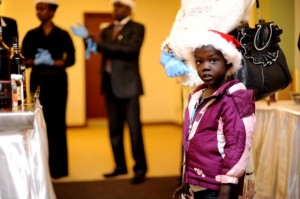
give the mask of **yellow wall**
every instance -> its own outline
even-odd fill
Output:
[[[181,112],[181,108],[180,85],[176,84],[174,79],[167,78],[162,67],[159,63],[160,47],[161,43],[168,34],[177,11],[180,6],[180,0],[135,0],[138,8],[134,14],[134,19],[145,24],[146,28],[146,36],[141,55],[141,72],[144,84],[145,94],[141,99],[142,117],[142,122],[164,122],[168,121],[177,122],[181,122],[182,117]],[[83,16],[84,12],[111,12],[110,0],[90,0],[86,1],[80,0],[56,0],[60,3],[54,19],[55,24],[69,31],[74,41],[76,51],[76,61],[75,65],[67,70],[69,79],[69,95],[67,111],[67,122],[69,126],[79,126],[85,124],[85,89],[84,50],[82,40],[72,35],[69,28],[70,25],[75,25],[77,21],[83,22]],[[283,46],[284,50],[287,48],[293,48],[293,40],[287,39],[289,37],[295,38],[299,31],[299,25],[294,31],[294,24],[299,24],[299,18],[289,24],[291,25],[286,26],[295,10],[289,12],[293,4],[283,1],[275,0],[276,4],[281,4],[276,6],[270,4],[271,0],[267,1],[261,1],[263,16],[267,20],[275,20],[279,26],[285,28]],[[19,29],[20,42],[28,30],[39,25],[35,12],[34,0],[4,0],[0,10],[2,15],[11,17],[17,20]],[[294,50],[287,49],[287,55],[293,71],[297,64],[299,69],[299,53]],[[284,24],[277,20],[284,14]],[[300,0],[293,0],[298,7]],[[282,6],[284,12],[277,11]],[[298,81],[294,77],[294,84]],[[252,19],[257,16],[253,13]],[[257,20],[251,19],[252,22]]]
[[[296,91],[300,91],[300,85],[299,78],[298,78],[300,74],[300,53],[298,49],[296,49],[294,53],[294,58],[295,56],[294,63],[295,61],[295,66],[294,81],[295,79],[293,86],[294,84],[294,90]],[[300,4],[300,0],[295,0],[294,13],[295,11],[295,22],[294,24],[295,28],[295,32],[294,41],[298,42],[298,38],[300,33],[300,15],[299,10]]]
[[[141,55],[141,72],[145,91],[145,95],[141,98],[142,118],[142,122],[158,122],[167,121],[180,122],[181,118],[181,109],[180,86],[172,79],[167,78],[162,67],[159,63],[160,47],[161,43],[168,34],[177,10],[180,5],[180,0],[171,0],[167,1],[155,0],[148,1],[142,0],[135,0],[137,8],[134,14],[134,19],[145,24],[146,28],[146,36]],[[59,6],[53,21],[59,26],[69,31],[72,37],[76,50],[76,61],[75,65],[67,70],[69,79],[69,94],[67,112],[67,124],[70,126],[79,126],[85,124],[85,82],[83,48],[82,40],[72,35],[69,28],[70,24],[75,25],[77,21],[83,22],[83,16],[84,12],[111,12],[110,0],[90,0],[86,1],[74,0],[58,0]],[[24,37],[25,33],[30,29],[39,25],[39,21],[36,19],[34,0],[4,0],[0,10],[2,15],[11,17],[17,20],[19,30],[20,42]]]

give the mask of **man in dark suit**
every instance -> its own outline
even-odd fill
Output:
[[[144,38],[145,27],[141,24],[131,20],[131,11],[135,6],[133,0],[113,0],[113,14],[115,21],[106,28],[102,30],[100,38],[95,46],[94,40],[88,37],[88,31],[80,24],[78,28],[72,27],[71,28],[75,35],[85,38],[87,48],[87,52],[96,51],[102,53],[102,91],[105,95],[107,112],[109,125],[110,138],[116,166],[112,173],[104,174],[104,176],[108,178],[128,173],[125,158],[123,142],[124,126],[124,122],[127,121],[129,127],[133,157],[135,161],[134,170],[135,175],[130,182],[133,184],[138,184],[144,181],[147,170],[147,166],[142,135],[142,130],[140,118],[140,109],[139,98],[143,93],[142,83],[139,71],[139,59],[140,51]]]

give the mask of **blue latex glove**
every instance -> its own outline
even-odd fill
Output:
[[[79,27],[70,26],[70,27],[72,31],[75,35],[80,37],[84,39],[88,38],[89,33],[87,29],[79,22],[77,22],[77,26]]]
[[[38,51],[35,56],[34,63],[36,65],[42,65],[40,64],[51,66],[54,64],[54,60],[53,60],[51,55],[49,51],[44,49],[38,49]]]
[[[87,41],[87,46],[85,52],[85,57],[88,61],[90,58],[90,53],[96,53],[97,51],[97,44],[90,38],[88,38]]]
[[[166,75],[167,73],[168,77],[177,77],[183,75],[184,75],[190,72],[190,71],[187,67],[183,61],[172,58],[167,63],[165,67]]]
[[[184,62],[175,58],[172,53],[168,53],[163,51],[161,54],[160,59],[160,63],[164,66],[166,73],[168,77],[175,77],[179,76],[184,75],[190,72],[190,71],[187,67]]]
[[[160,56],[160,63],[165,67],[168,61],[170,61],[170,59],[174,58],[174,55],[172,53],[168,53],[163,51],[162,52]]]
[[[39,58],[45,54],[47,54],[49,51],[45,49],[41,48],[39,48],[38,47],[37,52],[35,55],[35,59]]]

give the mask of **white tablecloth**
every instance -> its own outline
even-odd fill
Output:
[[[265,102],[261,101],[256,103],[256,117],[257,119],[253,147],[253,156],[255,175],[256,199],[300,199],[300,138],[300,105],[296,105],[291,101],[278,101],[269,105]]]
[[[48,151],[46,129],[43,113],[38,99],[35,104],[35,109],[31,111],[0,112],[0,199],[56,199],[49,172],[48,161]]]

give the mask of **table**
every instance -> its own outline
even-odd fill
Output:
[[[46,128],[42,108],[39,102],[38,98],[35,99],[35,107],[31,110],[22,111],[0,112],[0,192],[0,199],[56,199],[49,172],[48,161],[48,150]]]
[[[280,101],[267,105],[265,101],[256,102],[256,123],[253,146],[253,158],[255,174],[256,199],[296,199],[300,198],[300,105],[296,105],[293,101]]]

